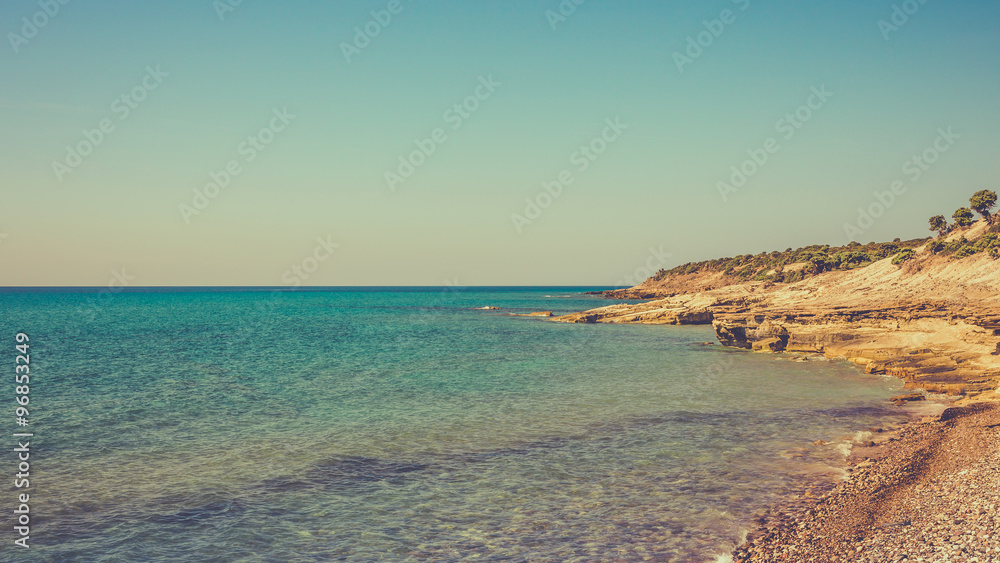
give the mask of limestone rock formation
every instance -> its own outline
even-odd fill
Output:
[[[828,358],[845,358],[869,373],[890,375],[905,380],[907,388],[970,397],[997,398],[1000,385],[1000,262],[984,254],[959,259],[937,256],[921,248],[906,268],[893,265],[890,258],[856,270],[828,272],[791,284],[749,282],[710,288],[713,280],[700,279],[686,291],[682,278],[661,286],[666,294],[642,285],[610,294],[616,298],[657,297],[639,304],[617,304],[552,319],[561,322],[671,324],[713,324],[718,339],[723,345],[757,351],[824,354]]]

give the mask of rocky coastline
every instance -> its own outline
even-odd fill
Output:
[[[640,303],[621,303],[554,318],[556,322],[583,323],[624,323],[690,325],[713,325],[720,344],[765,353],[819,354],[831,359],[845,359],[871,374],[884,374],[903,379],[907,390],[953,395],[961,401],[1000,399],[1000,263],[987,257],[951,262],[927,258],[909,272],[884,260],[861,270],[827,273],[796,284],[749,282],[708,289],[694,284],[691,292],[678,292],[675,284],[666,295],[650,285],[605,293],[607,299],[647,299]]]
[[[889,375],[902,379],[908,392],[893,399],[899,404],[924,399],[929,394],[945,394],[953,406],[938,417],[914,422],[897,431],[881,433],[867,445],[856,447],[849,458],[849,479],[839,484],[805,491],[757,521],[746,542],[732,554],[737,562],[1000,562],[1000,326],[1000,262],[984,256],[955,260],[940,259],[920,248],[917,259],[903,269],[886,259],[859,270],[823,274],[790,285],[759,282],[728,284],[716,278],[675,280],[605,293],[608,299],[647,300],[640,303],[621,303],[551,319],[556,322],[712,325],[720,344],[760,353],[816,354],[849,361],[868,373]]]

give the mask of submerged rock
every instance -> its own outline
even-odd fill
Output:
[[[767,338],[767,339],[755,341],[753,344],[753,350],[756,352],[768,352],[773,353],[783,351],[785,347],[785,343],[779,338]]]
[[[903,395],[895,396],[889,400],[897,405],[902,405],[908,402],[921,401],[926,400],[926,397],[921,393],[916,392]]]

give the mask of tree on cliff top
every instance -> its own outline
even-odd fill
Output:
[[[974,194],[970,200],[971,208],[984,217],[989,223],[993,223],[993,216],[990,210],[997,204],[997,194],[989,190],[982,190]]]
[[[937,215],[929,219],[930,230],[938,232],[940,237],[944,237],[950,230],[950,227],[947,221],[943,215]]]
[[[953,215],[956,226],[961,227],[966,227],[971,226],[974,222],[974,215],[971,209],[962,207],[958,209]]]

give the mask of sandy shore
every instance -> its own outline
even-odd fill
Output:
[[[734,562],[910,562],[987,563],[1000,562],[1000,403],[990,402],[947,409],[941,416],[905,425],[899,431],[877,434],[871,443],[852,451],[849,480],[815,496],[806,493],[758,520],[759,527],[733,555]]]

